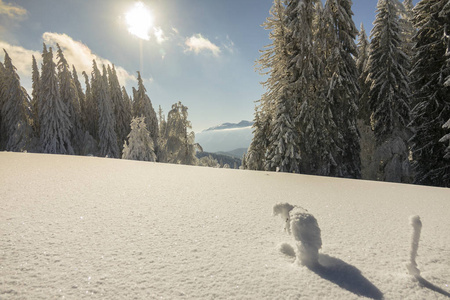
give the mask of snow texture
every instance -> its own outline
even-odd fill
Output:
[[[90,157],[0,152],[0,299],[287,299],[449,299],[446,295],[450,290],[450,189],[299,175],[294,174],[220,169]],[[308,268],[293,264],[293,257],[280,254],[279,243],[293,244],[292,237],[280,232],[280,219],[271,217],[273,204],[284,202],[307,207],[319,221],[324,244],[319,254],[320,267]],[[420,255],[415,258],[421,270],[421,276],[430,282],[412,280],[405,266],[409,262],[410,227],[405,225],[408,216],[419,214],[426,223],[422,233]]]
[[[422,226],[422,224],[419,216],[415,215],[410,217],[410,223],[413,228],[412,238],[411,243],[410,258],[410,262],[407,266],[410,275],[416,276],[420,276],[420,271],[417,267],[416,259],[418,251],[420,237]]]

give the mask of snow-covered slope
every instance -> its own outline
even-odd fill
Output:
[[[356,299],[364,297],[378,299],[448,299],[444,294],[450,292],[450,190],[436,188],[274,173],[183,166],[89,157],[12,153],[2,152],[0,156],[0,299],[98,299]],[[284,201],[305,207],[318,220],[323,244],[319,257],[320,267],[312,269],[296,264],[291,256],[280,253],[279,245],[283,244],[283,251],[289,254],[289,245],[295,246],[293,238],[282,231],[284,224],[279,217],[272,217],[272,208],[275,203]],[[419,214],[423,224],[417,260],[418,267],[428,287],[422,287],[408,275],[405,265],[409,262],[411,231],[409,216]]]
[[[248,148],[252,140],[253,134],[252,122],[246,121],[242,121],[236,124],[232,123],[225,123],[205,130],[196,134],[196,142],[200,144],[205,152],[228,152],[240,148]]]

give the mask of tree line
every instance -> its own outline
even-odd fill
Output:
[[[274,0],[269,17],[263,25],[270,33],[271,44],[265,47],[258,62],[260,72],[269,77],[263,84],[266,89],[255,109],[254,136],[243,163],[246,169],[265,170],[350,178],[360,178],[450,187],[450,15],[450,2],[440,0],[421,0],[414,8],[411,0],[378,0],[376,17],[369,42],[363,25],[358,32],[352,18],[352,0],[327,0],[323,6],[321,0]]]
[[[195,145],[195,137],[188,116],[188,108],[180,102],[173,104],[166,118],[159,106],[159,119],[146,92],[141,76],[138,71],[137,88],[133,88],[131,97],[119,82],[115,66],[104,65],[100,68],[94,59],[90,76],[86,72],[82,72],[85,88],[81,86],[75,66],[70,67],[61,48],[57,44],[56,63],[53,57],[53,50],[44,44],[42,54],[42,64],[39,71],[35,57],[32,55],[32,92],[30,97],[25,89],[21,86],[19,77],[11,59],[5,49],[4,63],[0,63],[0,150],[12,151],[75,155],[90,155],[113,158],[120,158],[180,164],[217,166],[217,161],[207,157],[200,162],[195,155],[199,145]]]

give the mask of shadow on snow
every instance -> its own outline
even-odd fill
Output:
[[[421,286],[429,289],[436,292],[441,294],[450,298],[450,293],[434,285],[420,276],[415,276],[415,277]]]
[[[378,288],[362,275],[360,270],[353,266],[339,259],[322,254],[319,254],[319,265],[308,268],[321,277],[334,283],[340,287],[349,291],[357,295],[373,299],[383,299],[383,293]]]

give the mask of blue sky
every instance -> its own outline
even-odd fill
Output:
[[[259,99],[264,90],[259,83],[265,79],[254,71],[254,62],[259,56],[259,50],[269,43],[268,32],[260,26],[269,15],[272,0],[143,0],[152,13],[154,19],[149,41],[141,40],[128,32],[124,14],[134,5],[135,0],[41,0],[37,1],[23,0],[10,1],[0,0],[0,48],[6,48],[18,70],[24,87],[30,91],[31,55],[40,56],[43,41],[52,46],[57,42],[61,45],[70,63],[76,65],[80,72],[83,68],[90,73],[91,58],[95,58],[101,63],[114,63],[120,71],[121,83],[131,95],[131,87],[136,85],[135,79],[136,71],[140,69],[140,44],[142,43],[144,83],[156,111],[161,104],[165,115],[173,103],[180,101],[189,108],[189,117],[196,132],[221,123],[253,119],[254,101]],[[355,25],[363,23],[369,33],[375,17],[376,0],[355,0],[353,6]]]

